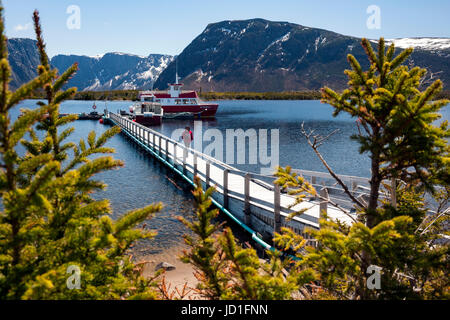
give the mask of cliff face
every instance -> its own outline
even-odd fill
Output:
[[[64,70],[77,61],[79,70],[75,76],[69,81],[68,86],[76,86],[80,90],[111,90],[134,89],[150,89],[156,79],[159,75],[174,58],[168,55],[155,54],[151,54],[147,57],[121,53],[108,53],[102,56],[93,57],[70,55],[57,55],[51,59],[51,64],[60,70]]]
[[[31,39],[21,38],[13,38],[8,40],[7,45],[9,54],[8,57],[9,62],[12,69],[12,79],[9,85],[10,85],[11,89],[17,89],[21,85],[33,79],[37,74],[37,67],[39,64],[39,56],[36,45],[37,41]]]

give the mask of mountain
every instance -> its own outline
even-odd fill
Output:
[[[7,41],[8,53],[9,51],[8,60],[12,69],[12,79],[9,85],[13,89],[17,89],[21,85],[33,79],[37,74],[37,67],[39,64],[40,60],[36,45],[37,41],[31,39],[21,38],[12,38]]]
[[[51,65],[62,72],[77,61],[79,69],[75,75],[66,86],[69,87],[75,86],[80,90],[109,90],[132,89],[147,89],[151,88],[154,82],[159,75],[173,59],[171,55],[151,54],[146,57],[116,52],[93,57],[78,55],[56,55],[50,61]],[[11,88],[15,89],[19,86],[35,77],[37,73],[36,69],[39,64],[39,57],[36,46],[36,41],[31,39],[19,38],[12,38],[8,40],[9,59],[12,69],[12,80],[10,84]]]
[[[352,53],[364,67],[368,66],[367,58],[360,44],[361,39],[343,35],[329,31],[286,22],[274,22],[261,19],[235,21],[224,21],[208,25],[204,31],[189,44],[177,58],[178,73],[187,88],[217,91],[273,91],[296,90],[316,90],[326,85],[335,89],[345,88],[348,80],[344,70],[349,68],[346,55]],[[429,78],[439,76],[448,88],[450,84],[450,39],[416,38],[407,39],[390,39],[401,46],[414,45],[416,49],[408,62],[430,69]],[[168,83],[174,80],[176,64],[172,62],[161,74],[155,84],[156,88],[165,89]]]
[[[316,90],[326,85],[335,89],[345,88],[348,80],[343,71],[349,68],[346,57],[348,53],[354,54],[364,67],[368,66],[367,58],[360,44],[360,39],[325,30],[307,27],[287,22],[274,22],[261,19],[252,19],[237,21],[224,21],[208,25],[204,31],[189,44],[177,58],[178,72],[187,88],[218,91],[260,91]],[[93,57],[77,55],[57,55],[51,59],[51,64],[61,72],[77,61],[79,65],[78,73],[70,80],[68,86],[76,86],[80,90],[150,89],[155,82],[154,88],[165,89],[168,83],[174,82],[176,65],[173,57],[168,55],[152,54],[146,57],[116,52]],[[429,69],[427,83],[438,77],[443,80],[446,89],[450,89],[450,38],[402,38],[400,39],[386,39],[387,43],[394,43],[398,48],[415,47],[414,52],[407,63],[413,64]],[[8,40],[9,60],[12,67],[12,80],[10,85],[14,89],[36,76],[36,67],[40,63],[35,40],[13,38]]]
[[[79,69],[75,76],[69,82],[68,86],[76,86],[80,90],[112,90],[135,89],[150,89],[156,79],[159,75],[174,58],[168,55],[152,54],[146,57],[116,52],[94,57],[71,55],[56,55],[51,60],[51,64],[59,70],[64,70],[77,61]]]

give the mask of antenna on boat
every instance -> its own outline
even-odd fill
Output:
[[[175,84],[178,84],[179,79],[178,74],[178,58],[177,56],[176,63],[176,79]]]

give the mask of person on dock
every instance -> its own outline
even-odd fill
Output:
[[[181,137],[181,138],[183,141],[186,148],[190,148],[190,145],[193,140],[193,134],[189,127],[185,127],[185,129]],[[184,149],[183,156],[183,161],[185,161],[187,157],[188,153],[187,149]]]

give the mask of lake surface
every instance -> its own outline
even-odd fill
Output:
[[[294,168],[319,171],[326,171],[300,132],[300,127],[303,121],[306,128],[314,130],[319,134],[326,135],[337,129],[339,130],[320,149],[327,162],[337,173],[360,176],[370,176],[370,166],[368,156],[359,154],[357,142],[350,140],[350,136],[357,133],[355,120],[345,115],[341,115],[336,118],[332,116],[333,107],[316,101],[219,101],[219,110],[215,119],[201,122],[203,132],[212,129],[217,129],[226,137],[226,129],[256,129],[279,130],[279,161],[282,166],[289,165]],[[108,146],[115,148],[116,152],[114,157],[125,162],[124,167],[98,175],[97,179],[103,180],[109,185],[106,190],[94,195],[95,198],[109,198],[113,209],[113,216],[117,217],[129,210],[142,207],[156,201],[163,201],[164,209],[147,224],[159,232],[156,238],[141,248],[146,253],[156,253],[181,243],[181,236],[186,233],[186,228],[177,220],[176,216],[192,217],[194,203],[188,185],[181,180],[148,154],[132,143],[123,135],[117,135],[108,142]],[[81,138],[86,138],[89,132],[93,130],[99,135],[110,127],[95,121],[74,121],[75,132],[68,139],[77,143]],[[62,104],[60,113],[76,113],[92,111],[92,101],[67,101]],[[195,128],[194,120],[165,120],[162,126],[153,128],[170,136],[176,129],[188,126]],[[131,102],[127,101],[107,102],[106,107],[113,112],[119,109],[127,110]],[[232,165],[243,170],[259,172],[261,163]],[[37,101],[27,100],[12,112],[18,116],[20,107],[34,108]],[[447,105],[443,113],[443,119],[450,119],[450,109]],[[97,102],[97,111],[102,112],[105,107],[104,102]]]

